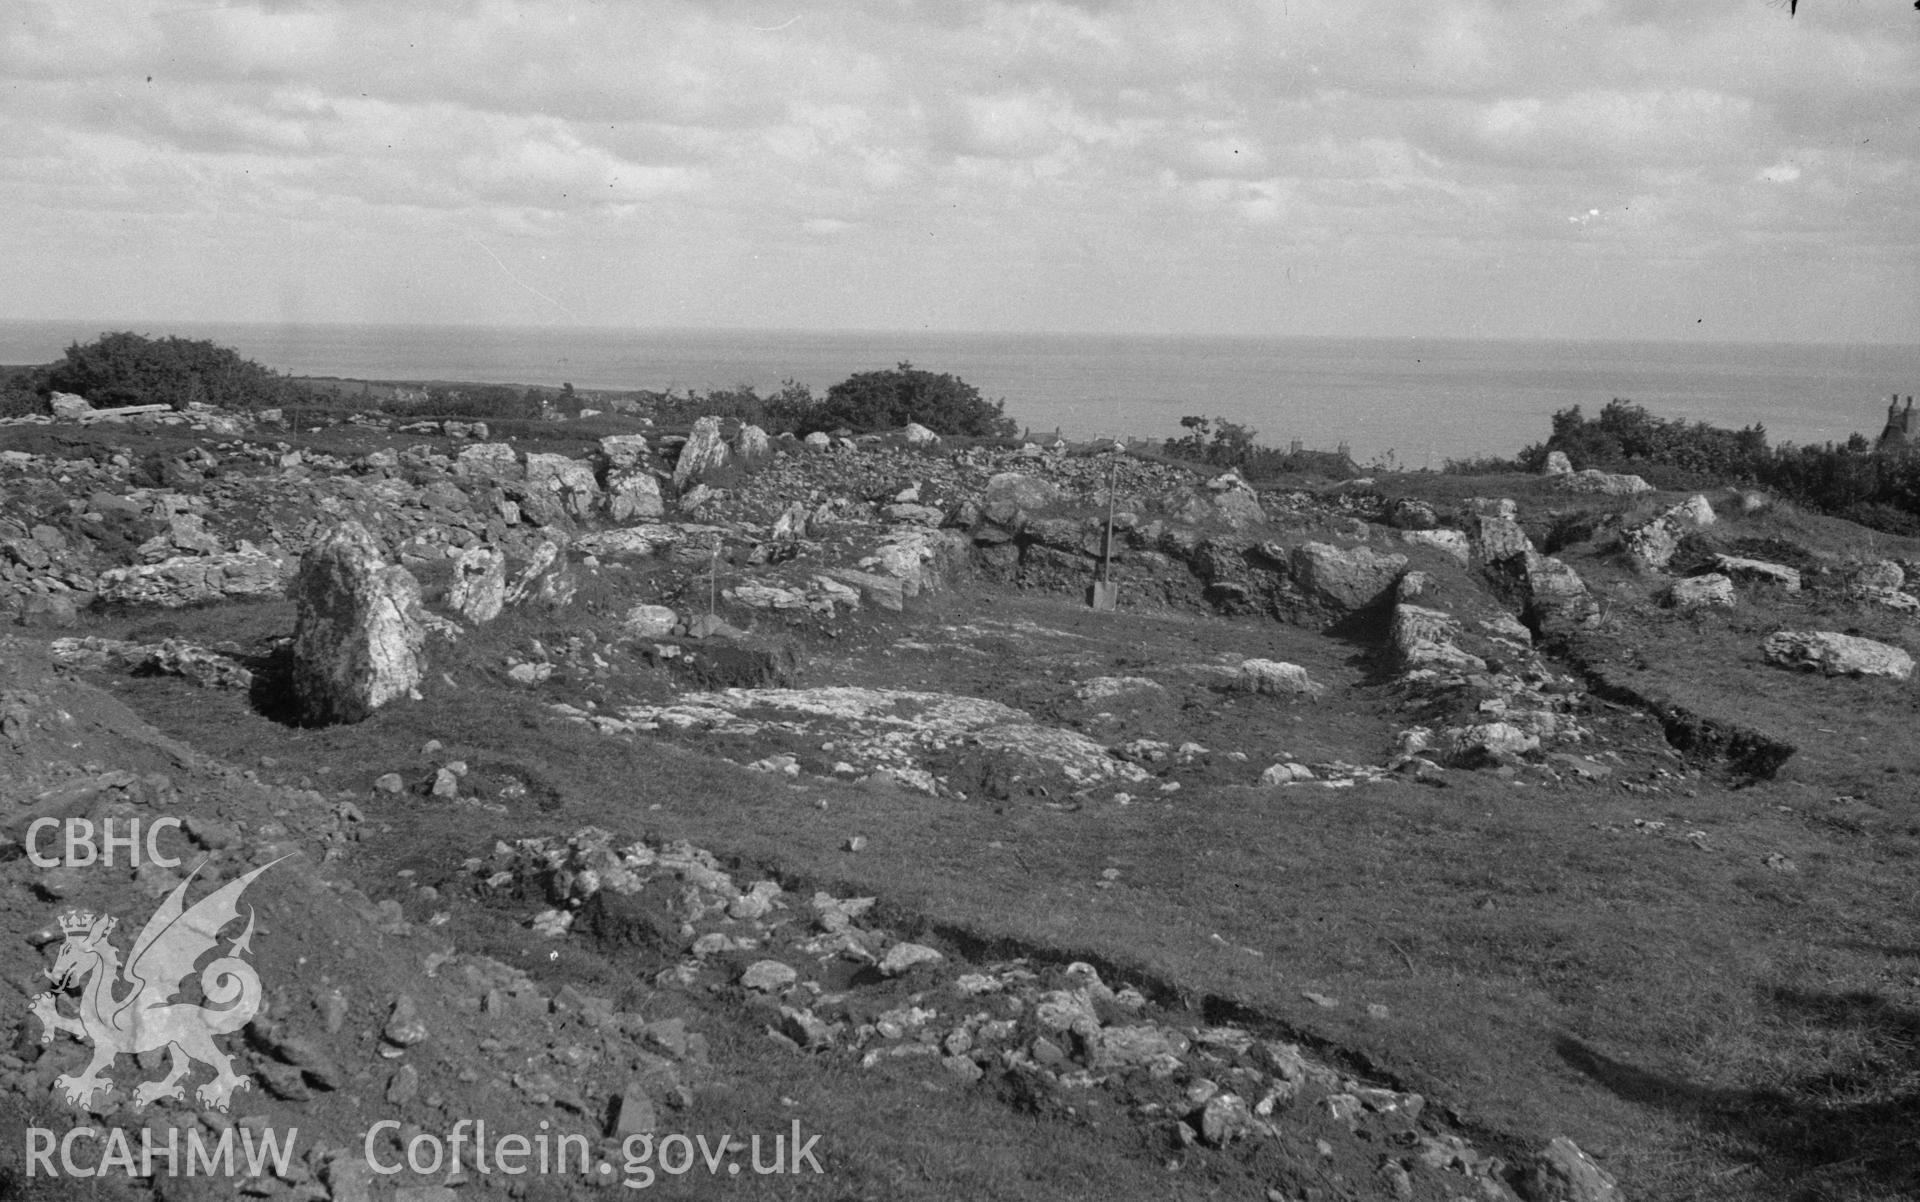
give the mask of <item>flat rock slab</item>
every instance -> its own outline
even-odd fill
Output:
[[[1904,680],[1912,676],[1914,665],[1912,657],[1902,649],[1868,639],[1832,632],[1805,632],[1783,631],[1769,636],[1763,647],[1769,661],[1787,667],[1820,672],[1826,675],[1881,676]]]
[[[983,698],[938,693],[840,686],[809,689],[773,688],[734,688],[686,694],[674,705],[629,707],[614,717],[561,709],[611,734],[674,730],[697,734],[744,735],[773,732],[832,742],[832,755],[856,768],[929,793],[938,791],[922,757],[953,751],[993,755],[1025,774],[1060,775],[1077,787],[1112,782],[1141,783],[1151,778],[1143,769],[1112,754],[1104,745],[1076,732],[1039,723],[1024,711]]]

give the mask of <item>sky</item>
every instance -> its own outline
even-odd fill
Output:
[[[990,0],[264,0],[6,0],[0,27],[0,318],[1190,334],[1920,342],[1920,14],[1903,0],[1771,0],[1168,0],[1001,3]]]

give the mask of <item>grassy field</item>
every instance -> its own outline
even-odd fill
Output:
[[[287,780],[329,772],[330,787],[364,787],[435,738],[489,770],[540,784],[531,800],[496,818],[408,796],[369,804],[396,837],[358,869],[373,889],[404,866],[458,889],[453,866],[504,838],[583,825],[687,839],[778,875],[790,887],[879,896],[899,924],[961,949],[1091,961],[1196,1016],[1238,1019],[1309,1043],[1352,1069],[1428,1094],[1492,1151],[1567,1134],[1611,1169],[1636,1199],[1901,1198],[1920,1192],[1920,941],[1913,938],[1919,837],[1910,685],[1801,677],[1759,662],[1758,640],[1778,627],[1848,629],[1900,641],[1903,620],[1822,594],[1753,597],[1732,613],[1680,618],[1650,606],[1653,587],[1597,543],[1567,551],[1610,607],[1610,621],[1583,654],[1649,691],[1768,730],[1799,748],[1776,780],[1750,783],[1679,758],[1647,715],[1595,699],[1588,714],[1604,779],[1553,784],[1533,774],[1451,773],[1444,789],[1397,781],[1345,790],[1252,787],[1258,769],[1278,756],[1381,758],[1397,724],[1399,699],[1367,648],[1256,619],[1213,620],[1171,610],[1096,616],[1065,599],[970,590],[803,647],[812,683],[922,684],[1006,700],[1112,741],[1143,734],[1248,753],[1246,770],[1209,769],[1172,794],[1060,807],[1032,797],[939,799],[822,780],[778,781],[669,742],[605,737],[554,717],[543,703],[569,697],[565,681],[533,692],[503,687],[500,658],[528,637],[564,638],[580,621],[500,625],[474,637],[418,704],[393,708],[356,727],[301,731],[272,723],[242,702],[160,680],[122,682],[121,693],[172,734]],[[970,1095],[944,1102],[929,1123],[962,1120],[999,1141],[1000,1161],[984,1163],[928,1129],[917,1168],[877,1155],[862,1180],[897,1196],[1125,1196],[1202,1186],[1152,1173],[1152,1155],[1120,1137],[1129,1169],[1112,1169],[1103,1148]],[[1293,660],[1331,688],[1321,703],[1186,691],[1187,704],[1098,719],[1064,700],[1071,680],[1251,656]],[[765,1088],[810,1097],[849,1131],[896,1086],[796,1076]],[[288,606],[166,619],[168,634],[256,642],[291,629]],[[1726,537],[1808,536],[1804,518],[1778,516]],[[655,684],[602,680],[615,697]],[[536,971],[607,972],[569,960]]]

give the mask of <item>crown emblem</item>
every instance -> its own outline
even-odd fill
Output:
[[[59,917],[58,922],[63,932],[69,936],[88,933],[96,917],[90,911],[68,911]]]

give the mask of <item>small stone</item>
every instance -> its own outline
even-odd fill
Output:
[[[889,949],[879,964],[880,971],[886,976],[898,976],[919,965],[941,963],[945,957],[937,950],[917,943],[901,942]]]
[[[1201,1139],[1210,1146],[1220,1147],[1248,1133],[1252,1126],[1252,1117],[1245,1101],[1237,1095],[1223,1092],[1212,1096],[1204,1105],[1199,1123]]]
[[[807,1008],[782,1007],[779,1032],[803,1049],[813,1049],[827,1047],[833,1042],[834,1027]]]
[[[651,1134],[657,1127],[658,1121],[653,1102],[645,1090],[636,1086],[629,1086],[619,1097],[608,1133],[612,1138],[623,1139],[628,1136]]]
[[[388,772],[376,778],[372,785],[377,791],[389,794],[397,794],[403,791],[404,787],[403,779],[398,772]]]
[[[942,1058],[943,1065],[955,1076],[965,1083],[969,1084],[979,1081],[984,1075],[984,1070],[969,1057],[961,1055],[950,1055]]]
[[[429,1034],[428,1028],[419,1016],[416,1004],[410,996],[402,994],[396,998],[388,1020],[382,1030],[382,1036],[387,1042],[402,1048],[411,1047],[425,1040]]]
[[[430,794],[437,798],[450,799],[458,796],[459,776],[447,768],[441,768],[436,771]]]
[[[845,851],[856,853],[863,851],[869,844],[866,836],[855,836],[846,840]]]
[[[417,1094],[419,1083],[419,1075],[417,1070],[412,1064],[406,1064],[397,1069],[389,1079],[385,1095],[388,1102],[395,1105],[403,1105],[411,1100]]]
[[[329,1034],[338,1034],[343,1027],[348,1013],[348,1002],[343,992],[337,988],[332,988],[318,994],[314,1002],[322,1017],[324,1026]]]

